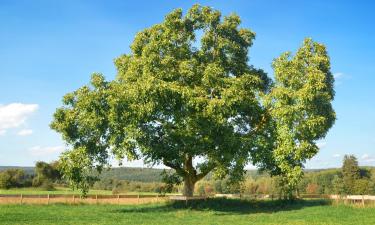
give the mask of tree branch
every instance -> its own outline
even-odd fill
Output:
[[[169,167],[173,169],[179,174],[182,176],[186,174],[186,173],[182,168],[177,165],[167,161],[168,160],[163,160],[163,163],[164,165]]]
[[[216,167],[216,164],[214,163],[209,164],[200,174],[197,174],[195,179],[197,180],[195,181],[198,181],[202,179],[203,178]]]

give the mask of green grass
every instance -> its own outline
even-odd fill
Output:
[[[130,206],[106,205],[66,205],[62,204],[50,205],[0,205],[0,224],[42,224],[44,225],[53,224],[161,224],[165,225],[174,224],[271,224],[276,225],[281,224],[302,225],[311,224],[316,225],[375,224],[375,207],[363,208],[341,205],[337,206],[331,205],[326,201],[319,200],[297,201],[293,203],[286,204],[278,201],[252,201],[254,202],[235,200],[212,199],[204,202],[192,202],[186,207],[183,202],[146,205]]]

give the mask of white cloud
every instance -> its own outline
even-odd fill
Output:
[[[371,162],[375,162],[375,157],[371,156],[367,154],[363,154],[361,158],[362,163],[363,162],[367,162],[367,163]]]
[[[29,129],[22,129],[24,130],[20,130],[17,134],[20,136],[27,136],[32,134],[33,132],[33,130]]]
[[[344,75],[344,73],[340,72],[336,72],[338,73],[334,73],[333,75],[335,79],[339,79],[343,77]]]
[[[0,136],[4,135],[6,132],[6,130],[0,130]]]
[[[328,144],[326,142],[317,142],[316,144],[319,149],[325,148],[324,147]]]
[[[29,153],[34,156],[41,156],[53,154],[60,153],[64,151],[65,147],[63,146],[49,146],[43,147],[39,146],[35,146],[29,149]]]
[[[334,154],[333,157],[336,158],[340,158],[342,156],[339,154]]]
[[[34,104],[10,103],[12,104],[2,105],[0,105],[0,134],[4,134],[5,133],[7,129],[19,127],[25,123],[29,116],[37,110],[39,106],[36,104]]]

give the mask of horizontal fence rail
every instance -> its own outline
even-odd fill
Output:
[[[81,195],[75,194],[18,194],[0,194],[0,204],[22,204],[26,203],[35,204],[65,203],[70,204],[84,203],[93,204],[138,204],[155,203],[164,201],[168,200],[168,197],[161,195],[124,195],[120,194],[116,195],[95,195],[91,194],[87,195],[83,198]]]
[[[172,196],[158,195],[151,195],[123,194],[114,195],[92,194],[86,195],[85,199],[80,194],[0,194],[0,204],[48,204],[55,203],[78,204],[82,203],[93,204],[142,204],[164,202],[169,200],[176,201],[183,201],[187,202],[193,200],[207,200],[209,196],[201,196],[187,197],[179,195]],[[347,203],[360,203],[365,204],[365,202],[375,202],[375,196],[371,195],[336,195],[302,194],[297,197],[303,199],[328,199],[338,201],[343,201]],[[209,197],[246,199],[269,199],[271,200],[280,198],[278,195],[258,194],[251,195],[237,194],[217,194]]]

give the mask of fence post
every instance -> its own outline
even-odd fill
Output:
[[[118,193],[117,198],[117,203],[119,206],[119,202],[120,196]]]
[[[98,195],[96,193],[95,197],[96,195],[96,204],[98,204]]]
[[[73,193],[73,204],[75,204],[75,195]]]
[[[137,198],[137,202],[139,205],[140,201],[140,195],[138,193]]]
[[[20,203],[22,206],[23,200],[23,194],[21,194],[20,197]]]
[[[50,194],[48,194],[47,197],[48,197],[47,201],[47,205],[49,205],[50,199]]]
[[[362,195],[362,206],[364,207],[365,206],[365,202],[364,195]]]
[[[157,204],[159,201],[159,194],[157,194],[156,199]]]

